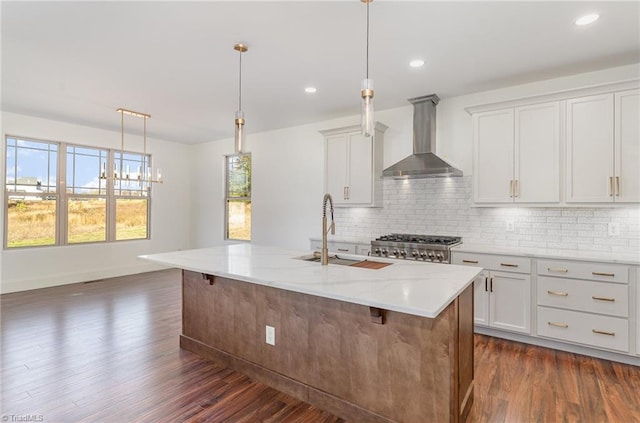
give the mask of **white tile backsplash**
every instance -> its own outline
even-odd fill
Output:
[[[634,205],[620,207],[574,208],[472,207],[472,177],[401,180],[387,179],[383,180],[384,198],[382,208],[340,208],[335,210],[336,232],[342,238],[369,239],[388,233],[411,233],[462,236],[465,243],[518,247],[536,247],[563,250],[575,250],[621,252],[640,252],[640,206]],[[620,236],[608,237],[608,222],[618,222],[620,226]],[[506,231],[506,220],[513,220],[515,224],[514,231]]]

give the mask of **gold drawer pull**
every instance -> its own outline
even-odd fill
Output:
[[[547,290],[548,294],[558,296],[564,296],[564,297],[568,296],[568,293],[564,292],[562,292]]]
[[[548,325],[551,326],[563,328],[568,328],[568,324],[564,323],[562,323],[548,322]]]
[[[595,272],[592,272],[592,275],[597,276],[602,276],[613,277],[616,275],[613,273]]]
[[[549,267],[548,270],[550,272],[567,273],[568,271],[568,269],[564,268],[557,268]]]
[[[595,300],[600,301],[615,302],[615,298],[611,298],[603,297],[592,296],[592,299]]]
[[[615,336],[615,332],[604,331],[593,329],[592,328],[592,332],[596,334],[600,334],[610,336]]]
[[[468,263],[477,264],[478,262],[478,260],[473,260],[463,259],[462,262],[464,263]]]
[[[518,266],[517,264],[503,263],[502,263],[499,265],[506,267],[512,267],[517,268]]]

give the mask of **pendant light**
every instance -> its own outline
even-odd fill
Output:
[[[241,43],[234,44],[234,50],[239,51],[239,82],[238,109],[235,116],[235,154],[243,154],[244,146],[244,132],[243,127],[245,123],[244,114],[242,110],[242,54],[248,50],[247,46]]]
[[[361,92],[362,102],[361,122],[362,136],[369,137],[373,134],[374,122],[374,104],[373,106],[374,89],[373,80],[369,78],[369,4],[374,0],[361,0],[361,2],[365,3],[367,8],[366,19],[366,77],[362,82]]]
[[[152,168],[147,161],[147,149],[146,122],[151,116],[151,115],[122,108],[119,108],[115,111],[121,114],[121,131],[120,166],[119,165],[120,172],[118,172],[118,165],[114,163],[113,177],[107,177],[105,162],[102,163],[101,168],[100,179],[111,179],[115,181],[130,181],[135,180],[141,183],[163,183],[162,176],[162,170],[159,168],[156,169],[156,179],[153,178]],[[124,116],[126,115],[141,118],[143,119],[143,144],[142,163],[146,166],[139,166],[137,172],[134,177],[131,177],[129,166],[123,169],[124,153]]]

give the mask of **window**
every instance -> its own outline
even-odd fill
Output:
[[[106,164],[109,150],[69,145],[66,149],[66,204],[66,239],[68,244],[107,241],[107,179],[100,179],[102,162]]]
[[[149,157],[141,154],[115,152],[115,166],[114,171],[120,170],[125,179],[117,180],[114,185],[115,211],[115,240],[139,239],[148,237],[148,190],[147,184],[140,181],[143,177],[143,173],[148,167]],[[130,173],[132,168],[135,173]]]
[[[21,247],[55,245],[57,229],[56,211],[59,202],[57,174],[58,154],[58,143],[21,140],[13,138],[7,138],[6,155],[5,201],[6,207],[6,240],[5,245],[9,247]]]
[[[92,242],[103,242],[134,239],[148,239],[150,184],[141,181],[141,175],[150,163],[151,156],[100,148],[6,136],[6,186],[5,193],[6,215],[5,248],[64,245]]]
[[[251,238],[251,154],[226,155],[226,202],[225,225],[226,231],[225,238],[232,240],[245,240],[249,241]]]

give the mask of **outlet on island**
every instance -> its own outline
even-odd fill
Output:
[[[267,325],[266,328],[266,333],[265,342],[270,345],[274,345],[275,347],[275,328]]]

